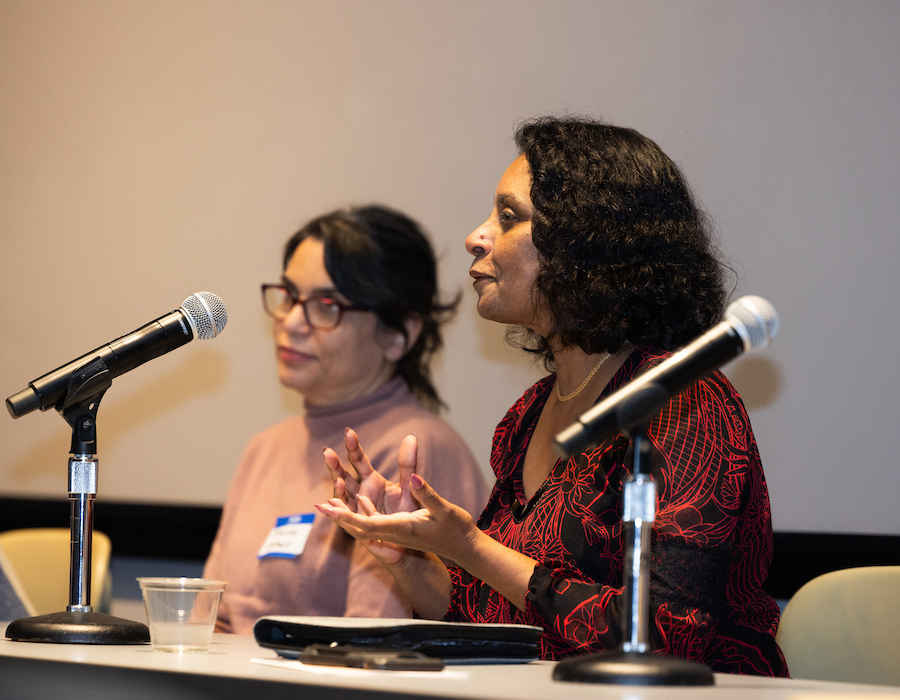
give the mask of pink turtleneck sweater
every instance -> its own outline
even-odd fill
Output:
[[[219,611],[217,630],[249,635],[257,618],[268,615],[352,616],[364,617],[409,617],[412,611],[387,572],[362,546],[312,508],[332,496],[332,485],[322,457],[322,448],[329,445],[346,460],[342,434],[345,427],[354,427],[373,466],[389,480],[397,481],[397,453],[402,437],[414,432],[418,438],[418,472],[445,498],[467,509],[476,519],[487,500],[485,480],[464,440],[446,423],[422,407],[398,377],[362,399],[327,407],[307,407],[306,416],[290,418],[256,435],[247,446],[227,496],[219,529],[204,571],[204,577],[228,580]],[[260,548],[279,517],[315,513],[314,522],[304,549],[297,558],[257,557]]]

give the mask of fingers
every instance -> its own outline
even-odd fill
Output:
[[[358,436],[353,429],[347,427],[345,431],[344,439],[349,461],[356,472],[357,480],[361,482],[374,473],[376,472],[361,446]]]
[[[400,531],[406,527],[398,522],[395,517],[379,514],[371,500],[364,496],[360,496],[358,501],[359,511],[355,512],[339,499],[330,499],[325,503],[315,505],[317,510],[359,539],[386,539],[393,540],[392,536],[399,525]]]
[[[359,500],[359,506],[363,514],[363,515],[370,516],[377,514],[377,510],[372,502],[369,498],[365,496],[361,496]]]
[[[347,489],[345,481],[340,478],[334,480],[333,485],[333,496],[338,499],[348,507],[351,511],[356,512],[358,508],[358,500],[356,495]]]
[[[417,466],[417,454],[418,444],[416,435],[412,434],[406,436],[401,443],[398,456],[399,474],[399,482],[402,490],[408,491],[411,477],[415,474]]]
[[[378,516],[379,514],[370,500],[363,496],[358,499],[359,511],[357,512],[348,507],[344,501],[336,498],[330,499],[323,504],[315,504],[315,508],[320,512],[336,522],[342,527],[351,529],[357,534],[361,534],[373,528],[372,516]]]
[[[422,506],[432,512],[446,511],[451,507],[451,503],[443,498],[418,474],[413,473],[410,478],[410,484],[412,493]]]
[[[339,499],[330,499],[324,504],[314,504],[316,509],[356,539],[365,540],[371,539],[376,540],[380,537],[371,534],[373,526],[369,516],[377,515],[370,501],[363,496],[360,500],[360,505],[366,516],[361,516],[351,510]]]
[[[364,539],[365,536],[360,529],[353,524],[346,516],[351,516],[355,515],[352,511],[348,509],[345,503],[338,499],[334,498],[329,500],[324,504],[313,504],[318,511],[347,532],[352,536],[358,539]]]
[[[324,460],[333,484],[333,496],[342,500],[347,503],[352,507],[356,499],[356,492],[359,487],[358,483],[344,468],[336,452],[332,449],[325,447],[323,451]]]
[[[349,475],[336,452],[332,449],[328,447],[323,447],[323,456],[326,467],[332,480],[335,481],[338,479],[346,479]]]

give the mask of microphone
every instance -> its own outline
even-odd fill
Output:
[[[221,298],[211,292],[199,292],[188,297],[179,308],[151,322],[129,334],[121,337],[78,358],[29,383],[28,387],[5,400],[7,408],[12,418],[18,418],[39,408],[43,411],[64,405],[73,375],[90,362],[101,360],[106,364],[110,380],[189,342],[196,337],[202,340],[214,338],[223,330],[227,322],[227,309]]]
[[[598,445],[608,437],[618,432],[627,434],[632,430],[646,424],[669,399],[718,367],[743,353],[768,347],[778,330],[778,315],[771,303],[758,296],[745,296],[732,303],[726,311],[724,320],[691,343],[658,365],[635,379],[578,417],[575,422],[555,437],[554,448],[559,457],[565,458]]]

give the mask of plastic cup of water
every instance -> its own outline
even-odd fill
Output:
[[[204,653],[208,651],[212,638],[219,603],[227,581],[196,578],[163,578],[141,577],[136,579],[140,584],[148,618],[152,650],[157,651],[188,653]]]

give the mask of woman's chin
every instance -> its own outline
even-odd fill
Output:
[[[306,372],[288,371],[281,369],[279,373],[279,380],[283,387],[293,390],[303,395],[305,395],[313,391],[316,384],[315,378]]]
[[[483,297],[476,307],[479,316],[486,320],[504,324],[518,324],[511,315],[499,304],[493,303]]]
[[[495,305],[490,298],[482,294],[480,295],[476,305],[476,309],[479,315],[486,320],[497,321]]]

